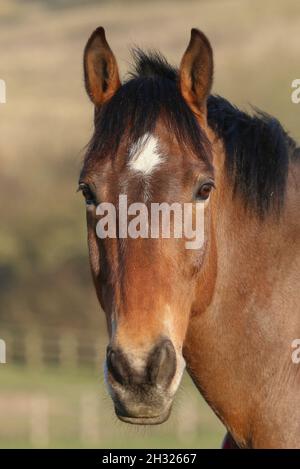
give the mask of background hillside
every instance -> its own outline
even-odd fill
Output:
[[[0,320],[56,324],[60,323],[78,325],[100,325],[100,316],[89,277],[85,236],[85,221],[84,206],[81,196],[75,192],[84,147],[91,136],[92,124],[92,108],[84,90],[82,72],[82,50],[92,30],[100,24],[105,26],[110,43],[118,59],[121,70],[125,73],[130,62],[129,47],[135,45],[160,49],[172,63],[178,64],[188,42],[191,27],[196,26],[203,29],[211,40],[215,54],[215,82],[213,91],[223,95],[244,108],[249,108],[249,102],[278,117],[294,137],[299,137],[299,106],[290,103],[291,81],[299,75],[299,54],[300,6],[298,0],[260,1],[161,1],[32,1],[0,0],[0,78],[5,79],[7,86],[7,104],[0,107],[1,220],[0,241]]]

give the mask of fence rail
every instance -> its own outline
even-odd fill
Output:
[[[10,326],[0,325],[0,339],[6,344],[6,363],[13,363],[36,367],[41,366],[54,365],[58,366],[75,367],[80,366],[99,367],[103,356],[103,346],[100,345],[105,342],[101,334],[96,334],[95,331],[70,330],[52,329],[33,329],[17,328]]]

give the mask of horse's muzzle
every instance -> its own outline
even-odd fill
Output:
[[[137,364],[133,355],[125,354],[123,349],[110,346],[107,349],[107,358],[106,362],[107,374],[106,378],[110,393],[114,401],[116,414],[120,419],[128,423],[137,424],[158,424],[164,422],[169,417],[173,396],[170,391],[170,387],[176,372],[177,363],[176,358],[176,353],[172,342],[168,339],[162,339],[150,352],[146,359],[142,360],[143,366]]]

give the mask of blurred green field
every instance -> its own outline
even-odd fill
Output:
[[[105,348],[104,318],[96,299],[89,271],[87,252],[84,203],[80,194],[76,194],[77,180],[85,147],[92,133],[93,110],[83,88],[82,52],[89,35],[99,25],[105,26],[109,43],[116,54],[123,76],[128,69],[130,61],[129,47],[133,45],[161,50],[173,64],[178,64],[188,43],[191,27],[199,27],[209,36],[215,53],[215,81],[213,90],[245,109],[250,109],[250,103],[276,116],[295,139],[300,139],[299,117],[300,107],[291,102],[291,82],[300,77],[299,58],[300,0],[195,0],[143,0],[113,1],[95,0],[0,0],[0,78],[7,82],[7,103],[0,106],[0,216],[0,335],[9,326],[30,328],[87,329],[99,332],[99,347]],[[119,422],[114,416],[111,400],[105,395],[100,362],[98,373],[94,369],[55,367],[39,368],[9,364],[0,366],[0,447],[39,447],[44,445],[53,447],[219,447],[225,431],[189,380],[185,380],[178,395],[171,420],[162,426],[136,429]],[[90,429],[85,420],[91,420]]]
[[[155,427],[137,427],[124,424],[115,417],[111,401],[106,393],[101,373],[90,369],[70,369],[50,367],[41,370],[0,364],[0,413],[1,417],[0,436],[0,448],[36,448],[40,447],[59,448],[219,448],[225,432],[221,424],[217,421],[208,407],[202,400],[187,376],[178,394],[171,417],[165,424]]]

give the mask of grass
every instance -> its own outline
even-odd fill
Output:
[[[9,365],[0,365],[0,386],[1,390],[0,401],[1,424],[0,431],[0,448],[30,448],[39,447],[62,448],[202,448],[219,447],[225,432],[222,426],[214,416],[188,378],[186,377],[175,403],[170,420],[165,424],[155,427],[133,427],[122,423],[115,417],[111,400],[105,394],[104,384],[96,371],[89,369],[73,369],[57,368],[31,369]],[[31,412],[34,411],[34,426],[41,425],[41,433],[44,432],[43,406],[46,401],[48,409],[48,435],[46,444],[34,433],[40,429],[32,430],[32,421]],[[38,407],[42,401],[41,412]],[[84,421],[88,422],[86,431]]]

